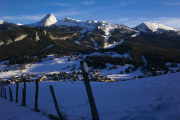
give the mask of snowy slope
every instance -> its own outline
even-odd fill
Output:
[[[178,31],[176,29],[169,27],[166,26],[161,24],[156,23],[152,23],[144,22],[134,28],[135,29],[138,31],[147,32],[151,31],[152,32],[156,32],[171,31]]]
[[[74,70],[75,71],[81,71],[80,66],[80,61],[81,61],[87,57],[85,56],[107,56],[109,55],[113,57],[123,57],[132,59],[129,54],[125,53],[126,54],[121,55],[115,52],[105,52],[107,53],[94,52],[94,53],[83,55],[75,56],[71,58],[68,56],[61,57],[59,58],[54,55],[48,55],[48,57],[43,59],[43,62],[33,63],[27,64],[25,65],[25,69],[21,70],[18,64],[9,66],[7,65],[8,61],[6,61],[0,62],[0,71],[1,69],[0,75],[0,79],[11,79],[11,76],[20,76],[23,74],[21,73],[26,73],[32,75],[49,74],[53,74],[55,73],[59,74],[61,72],[66,72],[72,74]],[[111,68],[115,65],[107,63],[106,64],[107,67],[105,69],[101,69],[99,73],[103,76],[105,76],[109,78],[116,78],[121,80],[128,79],[134,79],[134,77],[142,76],[146,75],[141,71],[141,67],[134,71],[131,71],[130,73],[126,73],[125,70],[129,67],[133,68],[134,66],[130,64],[127,64],[123,66],[119,65],[116,65],[119,67],[115,69]],[[177,64],[177,67],[174,67],[173,70],[176,71],[180,68],[180,64]],[[147,60],[142,56],[143,61],[145,62],[145,67],[147,64]],[[89,67],[89,70],[92,70],[95,71],[100,69],[94,69],[91,67]],[[54,45],[51,45],[44,49],[47,49],[52,46]],[[68,61],[68,58],[70,58],[70,61]],[[162,72],[163,74],[163,70],[158,72]],[[121,72],[122,70],[123,74],[119,72]]]
[[[105,32],[105,37],[104,35],[105,39],[105,42],[106,40],[104,48],[113,48],[117,43],[112,44],[108,44],[108,40],[111,35],[110,32],[111,31],[116,28],[122,28],[122,25],[118,24],[107,24],[105,25],[97,27]]]
[[[115,29],[126,29],[134,31],[132,29],[121,24],[117,24],[105,23],[107,24],[103,24],[99,26],[98,27],[98,28],[105,31],[105,35],[108,35],[106,36],[110,35],[110,31],[114,30]]]
[[[91,82],[91,85],[95,100],[100,119],[103,120],[179,120],[180,118],[180,85],[180,81],[179,79],[180,73],[171,74],[141,79],[132,80],[107,83],[97,82]],[[92,119],[90,109],[84,83],[82,82],[41,82],[39,85],[39,98],[38,107],[42,113],[57,115],[49,89],[49,85],[53,85],[60,110],[64,114],[65,114],[68,120],[79,120],[83,119],[88,120]],[[30,109],[34,109],[34,103],[35,83],[27,83],[27,105]],[[15,85],[10,85],[12,89],[13,93],[13,98],[15,99]],[[6,115],[7,112],[3,111],[0,106],[0,113],[1,117]],[[14,111],[10,109],[7,117],[13,117]],[[22,95],[22,91],[19,88],[19,99]],[[0,103],[1,107],[7,101]],[[23,87],[23,84],[20,84],[20,88],[24,88]],[[15,111],[19,112],[19,108]],[[21,102],[18,103],[20,106]],[[6,89],[8,89],[8,85]],[[11,104],[7,106],[11,106]]]
[[[9,101],[2,98],[0,98],[0,119],[3,120],[51,120],[46,116],[45,116],[41,113],[40,113],[33,111],[30,109],[26,107],[23,107],[15,103],[13,103]]]
[[[132,31],[130,32],[136,31],[124,25],[120,24],[116,24],[106,23],[108,24],[104,24],[100,26],[98,26],[98,29],[100,29],[104,31],[105,33],[105,37],[104,35],[106,43],[105,44],[104,48],[112,48],[117,45],[122,43],[123,42],[125,38],[122,39],[121,42],[114,42],[114,44],[108,44],[108,40],[111,35],[111,32],[115,29],[123,30],[123,33],[121,34],[125,34],[128,30],[128,32]],[[139,35],[140,34],[136,34],[133,36],[132,37],[135,37]],[[138,33],[137,30],[136,32]],[[128,36],[130,37],[132,36]]]
[[[104,21],[87,20],[77,20],[69,18],[66,18],[62,20],[58,20],[58,22],[54,25],[57,26],[64,26],[75,27],[79,27],[83,28],[83,30],[79,32],[84,33],[88,31],[92,31],[96,28],[97,28],[104,31],[105,32],[105,36],[103,36],[105,39],[105,44],[104,48],[108,48],[114,46],[118,44],[119,44],[121,43],[108,44],[107,42],[110,36],[112,35],[109,33],[115,29],[126,29],[130,31],[134,31],[134,30],[121,24],[114,24],[108,23]],[[80,44],[82,44],[78,41],[85,35],[81,35],[83,36],[77,40],[77,43]],[[97,49],[97,45],[94,45],[96,46],[95,49],[96,47]],[[94,43],[96,44],[96,42]],[[93,42],[93,39],[92,40]]]

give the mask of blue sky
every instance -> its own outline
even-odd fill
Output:
[[[133,27],[145,21],[148,22],[155,22],[163,24],[171,27],[180,28],[180,0],[95,0],[67,0],[0,0],[0,20],[6,21],[14,23],[20,23],[24,24],[36,22],[42,19],[45,15],[49,13],[53,13],[59,21],[65,17],[69,17],[74,19],[87,20],[101,20],[106,21],[112,23],[117,23],[124,24],[130,27]]]

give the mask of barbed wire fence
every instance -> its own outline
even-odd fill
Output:
[[[89,101],[86,94],[85,95],[85,90],[83,84],[83,82],[69,82],[67,83],[75,86],[77,85],[79,89],[78,90],[79,94],[81,94],[81,98],[79,98],[75,101],[78,101],[77,103],[75,102],[68,104],[69,103],[64,103],[65,100],[63,100],[63,95],[59,95],[59,91],[55,91],[55,94],[58,96],[57,99],[58,106],[60,110],[63,115],[68,120],[82,120],[87,119],[85,120],[90,120],[92,119],[91,114],[89,103]],[[40,84],[38,88],[39,89],[38,102],[38,110],[42,113],[50,117],[51,119],[59,117],[58,116],[54,106],[53,99],[52,99],[49,87],[50,84],[49,83],[45,85],[45,86]],[[26,107],[30,108],[31,110],[35,110],[35,96],[36,88],[35,83],[27,83],[26,86],[27,87],[26,94]],[[14,103],[16,100],[16,87],[18,87],[14,84],[9,84],[11,85],[3,86],[3,88],[6,88],[6,92],[7,100],[10,100],[9,90],[8,87],[10,87],[12,91],[12,95],[13,101]],[[21,105],[22,105],[23,95],[23,91],[22,91],[24,88],[23,83],[19,83],[18,98],[18,104]],[[63,92],[63,88],[59,88],[62,86],[60,84],[65,82],[52,82],[52,86],[57,90],[59,90],[62,92]],[[1,89],[0,90],[2,90],[2,98],[4,93],[3,89]],[[80,103],[78,100],[82,101]],[[71,95],[70,93],[69,96]]]

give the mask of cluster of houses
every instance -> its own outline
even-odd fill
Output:
[[[36,80],[37,78],[40,82],[45,81],[65,81],[63,82],[68,81],[83,81],[82,72],[83,71],[73,71],[72,73],[64,72],[62,72],[50,74],[43,73],[35,75],[36,74],[23,74],[20,76],[11,76],[11,79],[0,79],[0,85],[1,83],[10,84],[15,84],[17,82],[23,82],[23,79],[21,78],[25,78],[26,80],[26,82],[32,82]],[[111,78],[107,78],[106,75],[102,75],[98,72],[100,72],[100,70],[96,70],[95,72],[92,70],[90,70],[89,76],[89,80],[91,81],[106,82],[114,82],[115,80]]]
[[[22,72],[21,76],[11,76],[11,78],[9,79],[0,79],[0,84],[15,84],[17,82],[23,82],[23,79],[21,78],[26,78],[26,82],[34,82],[37,78],[40,82],[45,81],[83,81],[82,72],[83,71],[71,71],[71,73],[65,72],[59,72],[48,74],[50,73],[33,74],[23,74]],[[90,81],[105,82],[112,82],[117,81],[112,78],[108,78],[107,76],[109,75],[103,75],[99,73],[102,71],[98,70],[94,70],[93,69],[89,70],[89,79]],[[155,71],[153,72],[142,76],[134,77],[135,78],[141,78],[151,76],[159,75],[164,74],[159,71]],[[172,68],[168,70],[172,73],[180,71],[180,67],[176,65],[177,66],[171,66],[167,66]],[[112,66],[108,69],[118,69],[119,66],[113,65],[115,66]],[[124,74],[122,73],[120,72],[120,74]],[[163,73],[166,74],[168,73]],[[123,81],[122,79],[121,81]]]

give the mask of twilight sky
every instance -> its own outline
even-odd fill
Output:
[[[67,0],[0,0],[0,20],[16,23],[26,24],[29,23],[37,22],[42,19],[45,15],[49,13],[53,13],[59,21],[65,17],[69,17],[74,19],[87,20],[101,20],[106,21],[112,23],[118,23],[126,25],[130,27],[133,27],[145,21],[148,22],[155,22],[166,25],[171,27],[180,28],[180,0],[95,0]]]

